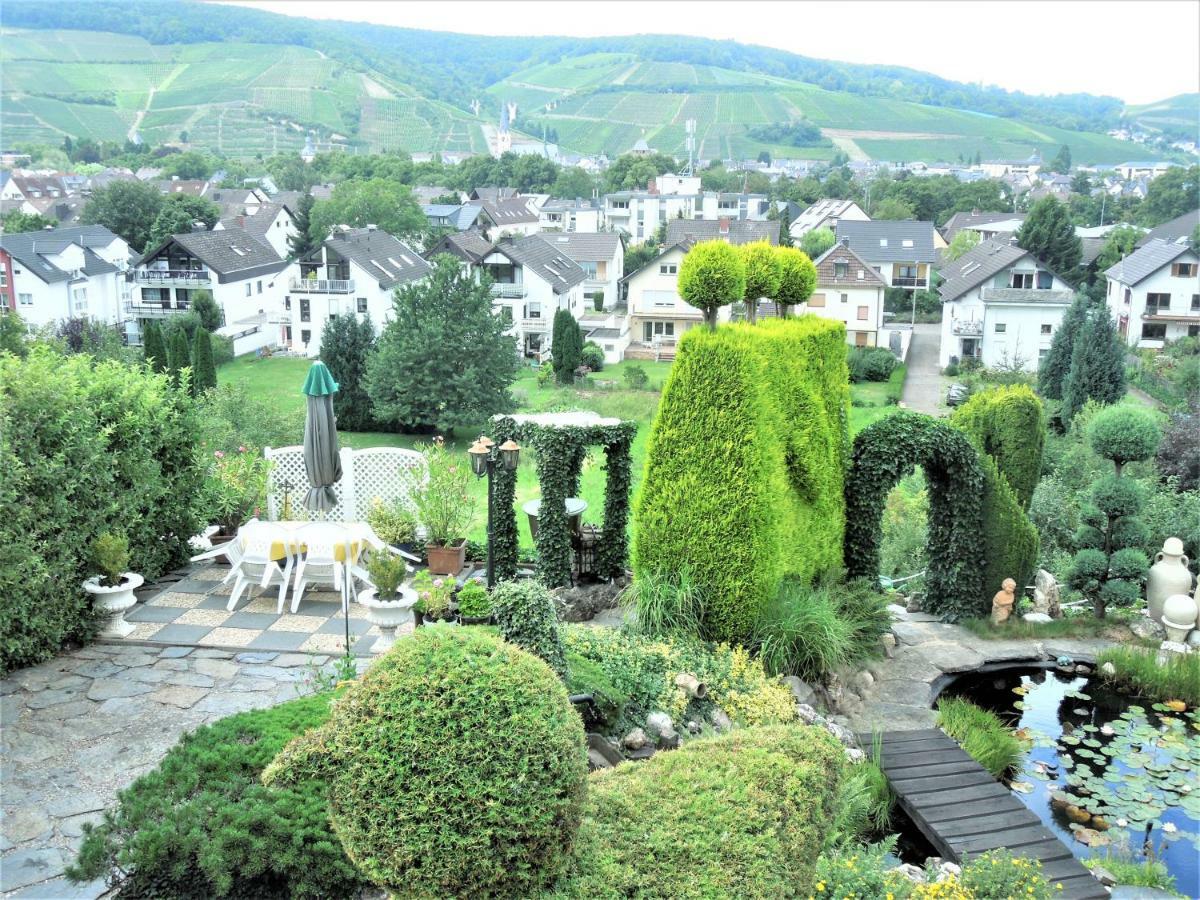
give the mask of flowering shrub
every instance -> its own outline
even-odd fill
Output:
[[[830,898],[853,900],[895,900],[906,895],[913,885],[901,876],[890,871],[893,864],[887,858],[896,843],[893,839],[882,843],[855,848],[842,853],[823,854],[817,861],[814,880],[810,894],[810,900],[824,900]]]
[[[894,863],[888,857],[895,839],[835,854],[824,854],[818,861],[809,900],[957,900],[1011,900],[1015,898],[1046,900],[1057,897],[1060,887],[1049,882],[1041,873],[1041,862],[1014,856],[1007,850],[990,851],[965,861],[960,876],[943,876],[939,881],[936,872],[927,871],[927,882],[918,884],[891,870]]]
[[[1036,860],[1015,856],[1006,849],[986,852],[975,858],[967,860],[959,881],[967,896],[981,899],[1017,897],[1033,900],[1047,900],[1056,896],[1061,888],[1051,883],[1041,872],[1041,863]]]
[[[427,541],[433,546],[451,546],[462,540],[474,516],[469,490],[472,475],[467,460],[447,449],[442,438],[438,438],[422,450],[428,470],[428,480],[416,490],[413,497],[419,519],[428,531]]]
[[[454,584],[454,579],[434,578],[427,569],[423,569],[414,576],[412,584],[417,593],[418,599],[415,608],[425,616],[434,619],[447,618]]]
[[[214,451],[209,483],[211,507],[215,519],[225,534],[232,534],[249,517],[256,514],[265,505],[266,491],[271,463],[256,450],[243,446],[238,447],[236,452]]]

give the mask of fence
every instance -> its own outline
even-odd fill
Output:
[[[343,447],[340,452],[343,477],[333,488],[339,499],[337,505],[322,518],[333,521],[365,521],[370,508],[376,497],[385,503],[402,502],[410,506],[413,490],[425,482],[427,475],[424,458],[416,451],[399,448],[373,448],[359,451]],[[282,517],[285,501],[290,503],[290,517],[298,518],[305,495],[310,487],[306,472],[302,446],[264,448],[264,456],[273,463],[268,488],[268,518],[277,521]]]

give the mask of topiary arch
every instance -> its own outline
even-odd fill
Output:
[[[888,491],[919,464],[924,468],[930,493],[926,610],[949,620],[984,614],[990,605],[985,594],[981,553],[983,474],[975,448],[961,431],[926,415],[901,410],[874,423],[859,433],[854,442],[851,467],[846,482],[846,521],[844,552],[849,577],[879,578],[881,519]]]

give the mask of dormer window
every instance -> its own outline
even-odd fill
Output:
[[[913,248],[914,244],[913,240],[909,239],[905,239],[901,241],[904,248]]]
[[[887,247],[888,245],[888,239],[886,238],[881,238],[879,242],[880,247]]]

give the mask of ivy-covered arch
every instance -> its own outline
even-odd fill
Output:
[[[606,485],[602,533],[595,551],[595,571],[601,578],[618,578],[625,573],[628,555],[628,527],[632,463],[631,448],[636,432],[636,422],[604,420],[588,424],[551,424],[501,417],[495,421],[494,438],[499,444],[511,438],[534,452],[542,501],[537,530],[537,576],[551,588],[571,584],[571,537],[565,507],[566,498],[578,495],[582,468],[589,446],[602,448],[606,459]],[[496,519],[493,524],[494,563],[497,579],[510,579],[516,577],[519,547],[517,516],[515,507],[516,473],[497,468],[494,477]]]
[[[875,422],[859,433],[854,442],[851,467],[846,482],[846,522],[844,553],[849,576],[878,579],[882,514],[888,492],[918,464],[924,468],[930,496],[926,610],[949,620],[984,614],[989,605],[983,581],[982,536],[982,508],[984,476],[975,447],[960,430],[926,415],[900,410]]]

